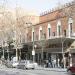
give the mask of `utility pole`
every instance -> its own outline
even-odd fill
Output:
[[[17,8],[18,3],[17,5],[17,0],[16,1],[16,25],[14,26],[15,34],[15,42],[16,54],[16,59],[18,62],[18,52],[17,45],[18,47],[17,38],[16,27],[17,23],[18,25],[17,21],[18,17]]]
[[[34,27],[32,25],[32,31],[33,39],[32,37],[33,44],[33,48],[32,52],[33,58],[33,64],[35,61],[35,54],[34,43]]]
[[[62,46],[62,53],[63,65],[64,69],[66,67],[65,63],[66,65],[65,58],[64,54],[65,56],[64,51],[64,43],[66,39],[65,37],[65,40],[62,36],[61,38],[61,42]]]

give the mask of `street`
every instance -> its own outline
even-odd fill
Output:
[[[0,69],[0,75],[68,75],[67,72],[63,72],[55,71],[41,70],[27,70],[15,69]]]

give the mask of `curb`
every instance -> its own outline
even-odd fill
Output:
[[[67,72],[67,69],[57,68],[39,68],[34,70],[42,70],[51,71],[62,72]]]
[[[42,70],[49,71],[62,72],[67,72],[67,71],[66,67],[65,69],[61,68],[45,68],[41,67],[37,67],[33,70]],[[1,67],[0,70],[5,69],[13,69],[11,68],[7,68]]]

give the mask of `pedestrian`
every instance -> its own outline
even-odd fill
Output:
[[[49,57],[48,63],[48,67],[51,67],[51,59]]]
[[[48,67],[48,60],[46,60],[46,67]]]
[[[55,58],[52,62],[53,66],[54,69],[56,66],[56,61]]]

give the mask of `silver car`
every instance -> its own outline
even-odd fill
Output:
[[[23,60],[22,62],[21,60],[17,66],[17,68],[22,69],[34,69],[35,67],[35,63],[32,62],[32,60]]]
[[[35,67],[34,63],[30,60],[26,60],[25,63],[25,69],[34,69]]]

